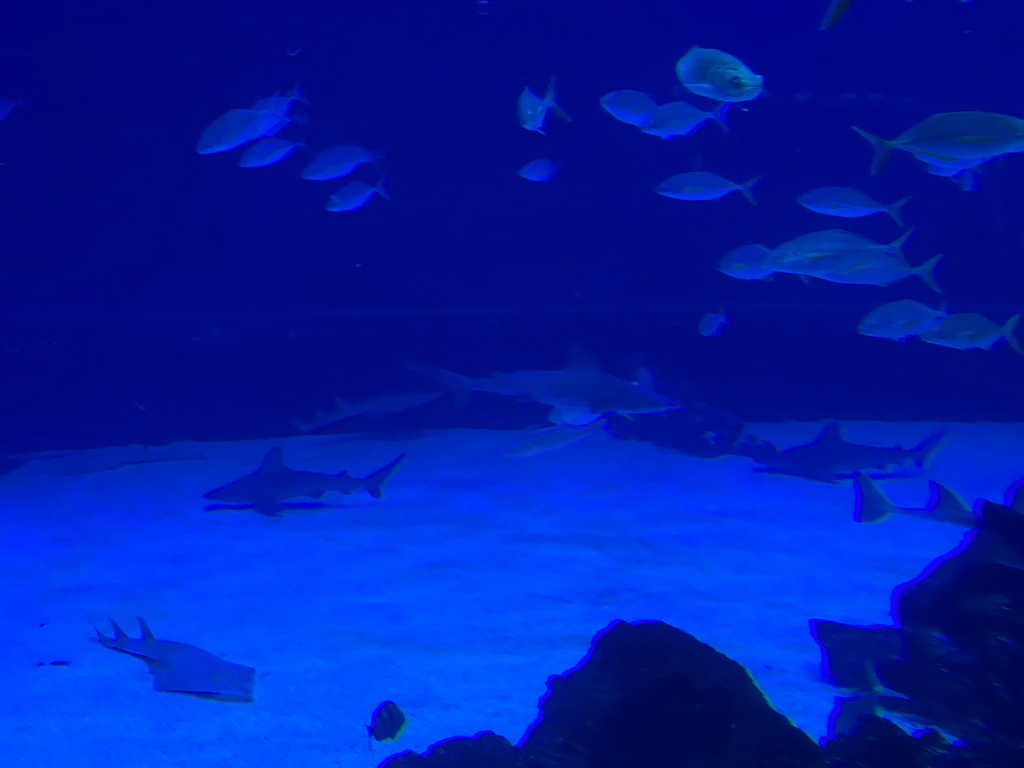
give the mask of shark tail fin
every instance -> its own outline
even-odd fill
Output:
[[[855,499],[854,520],[860,523],[873,523],[882,522],[898,510],[889,500],[874,481],[864,473],[858,473],[854,481]]]
[[[460,407],[465,406],[474,387],[475,379],[434,366],[412,362],[406,362],[406,366],[411,370],[432,380],[449,391],[453,395],[456,405]]]
[[[379,499],[382,497],[382,488],[384,484],[405,458],[405,454],[402,454],[391,462],[362,479],[363,486],[368,493],[374,498]]]
[[[909,451],[910,457],[917,468],[925,468],[931,461],[934,455],[943,445],[948,434],[948,431],[941,431],[930,436]]]

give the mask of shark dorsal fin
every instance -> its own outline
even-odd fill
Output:
[[[963,516],[972,512],[957,494],[945,486],[934,481],[929,481],[931,496],[928,507],[939,518],[951,517],[956,515]]]
[[[281,446],[275,446],[268,451],[261,462],[258,472],[263,473],[275,472],[285,468],[283,457],[283,450]]]
[[[842,433],[842,423],[835,421],[827,424],[823,427],[814,443],[827,445],[832,444],[845,443]]]
[[[873,480],[867,475],[859,472],[854,481],[855,497],[855,507],[854,518],[857,523],[875,523],[885,520],[897,510]]]
[[[155,636],[145,621],[142,617],[136,617],[140,627],[141,637],[142,641],[154,641],[156,640]]]

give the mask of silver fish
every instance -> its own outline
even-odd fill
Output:
[[[655,110],[647,123],[640,127],[641,132],[669,139],[679,136],[691,136],[709,120],[717,121],[727,132],[729,128],[725,118],[730,103],[724,102],[710,112],[706,112],[685,101],[666,103]]]
[[[632,90],[619,90],[607,94],[600,99],[601,107],[618,120],[627,124],[637,126],[645,126],[651,119],[658,107],[657,102],[650,95],[643,92]]]
[[[734,278],[746,280],[764,280],[776,272],[770,265],[774,255],[773,250],[763,245],[747,245],[735,249],[724,256],[717,267],[719,271]]]
[[[257,140],[249,145],[238,161],[238,166],[248,168],[269,166],[280,162],[293,152],[302,143],[277,137],[266,137]]]
[[[899,211],[911,199],[907,197],[888,205],[877,202],[864,193],[852,188],[831,186],[813,189],[798,198],[798,203],[805,208],[822,214],[844,218],[857,218],[883,212],[888,213],[898,226],[904,227]]]
[[[549,82],[543,98],[534,93],[529,87],[525,87],[518,100],[517,107],[517,112],[520,124],[524,129],[545,135],[544,126],[550,111],[554,111],[557,115],[567,122],[571,122],[571,118],[555,100],[555,88],[556,78],[552,77]]]
[[[1005,338],[1012,348],[1021,355],[1024,351],[1013,334],[1020,315],[1014,315],[1001,327],[978,313],[959,313],[945,317],[934,327],[919,337],[925,342],[954,349],[989,349],[1001,339]]]
[[[705,201],[718,199],[739,190],[752,205],[758,205],[751,191],[754,185],[760,182],[763,177],[759,176],[751,179],[741,184],[737,184],[716,174],[708,172],[688,172],[673,176],[661,183],[656,189],[657,194],[675,199],[693,201]]]
[[[744,63],[734,56],[719,50],[699,47],[695,45],[676,63],[676,73],[682,84],[693,93],[718,101],[733,102],[743,102],[757,98],[763,90],[764,78],[752,72]]]
[[[302,178],[309,180],[330,180],[339,178],[349,175],[361,165],[373,162],[383,157],[382,153],[373,151],[354,144],[343,144],[328,147],[321,151],[317,155],[302,171]]]
[[[937,325],[940,320],[946,316],[945,312],[912,300],[900,300],[885,304],[871,311],[857,324],[857,331],[862,335],[905,342],[911,338],[926,333]]]
[[[375,195],[379,195],[385,199],[392,200],[391,196],[383,188],[383,179],[376,185],[370,185],[360,181],[349,182],[341,187],[330,197],[326,206],[326,210],[334,212],[344,212],[357,210],[365,205]]]

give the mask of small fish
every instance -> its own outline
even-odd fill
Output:
[[[764,280],[776,272],[769,264],[774,256],[774,250],[759,244],[742,246],[731,251],[723,257],[718,266],[718,270],[724,274],[738,279],[749,280]]]
[[[1013,334],[1020,315],[1014,315],[1001,327],[978,313],[959,313],[945,317],[932,329],[921,335],[922,340],[929,343],[955,349],[983,349],[988,350],[1001,339],[1005,338],[1012,348],[1021,355],[1024,351]]]
[[[928,165],[947,165],[965,161],[983,162],[1003,154],[1024,152],[1024,120],[1002,114],[986,112],[937,113],[908,129],[895,139],[885,140],[856,127],[852,128],[873,146],[874,153],[871,169],[873,176],[884,168],[893,149],[906,151]]]
[[[847,187],[821,187],[811,190],[798,198],[798,203],[805,208],[822,214],[845,218],[857,218],[881,212],[887,212],[899,227],[904,227],[899,211],[911,199],[907,197],[888,205],[876,202],[869,196],[855,189]]]
[[[885,304],[873,310],[861,320],[857,327],[858,333],[866,336],[889,339],[904,342],[913,337],[922,335],[935,327],[942,318],[946,317],[946,313],[913,300],[901,300]]]
[[[302,178],[309,180],[330,180],[347,176],[363,164],[373,162],[383,157],[382,153],[372,151],[360,146],[351,144],[344,144],[329,147],[321,151],[302,171]]]
[[[718,101],[731,102],[743,102],[757,98],[763,90],[764,78],[752,72],[744,63],[734,56],[719,50],[703,48],[695,45],[676,63],[676,75],[684,86],[693,93]]]
[[[552,161],[548,159],[538,159],[525,164],[519,171],[518,175],[524,179],[536,182],[544,182],[548,181],[556,175],[558,171],[558,166]]]
[[[702,317],[698,325],[698,331],[702,337],[716,337],[720,336],[725,325],[731,322],[723,309],[717,312],[709,312]]]
[[[650,121],[658,106],[656,101],[649,94],[634,90],[619,90],[607,94],[600,99],[601,107],[618,120],[627,124],[640,127],[644,126]]]
[[[336,212],[354,211],[362,207],[375,195],[379,195],[385,199],[392,200],[391,196],[383,188],[383,179],[376,185],[370,185],[360,181],[349,182],[333,193],[326,204],[326,210]]]
[[[600,418],[583,425],[558,425],[546,428],[533,432],[522,442],[508,452],[508,456],[523,457],[534,456],[569,446],[586,438],[604,433],[605,429],[605,419]]]
[[[250,144],[238,161],[238,166],[249,168],[270,166],[281,161],[294,151],[296,147],[301,146],[301,142],[275,137],[265,137]]]
[[[647,123],[639,128],[642,132],[668,139],[680,136],[691,136],[708,120],[716,120],[727,132],[729,128],[725,118],[730,103],[724,102],[710,112],[706,112],[684,101],[666,103],[656,109]]]
[[[819,27],[819,31],[824,31],[833,28],[846,13],[851,5],[851,0],[831,0],[824,17]]]
[[[737,184],[713,173],[699,171],[678,174],[662,182],[656,189],[657,194],[675,199],[694,201],[705,201],[718,199],[736,191],[741,191],[752,205],[758,205],[751,192],[753,186],[760,182],[763,177],[755,177],[742,184]]]
[[[407,717],[397,704],[392,701],[384,701],[372,712],[370,724],[366,726],[368,737],[382,743],[394,741],[401,737],[408,725]]]
[[[544,126],[550,111],[554,111],[557,115],[567,122],[571,122],[571,118],[555,100],[555,88],[556,78],[552,77],[549,82],[543,98],[539,97],[529,87],[525,87],[518,100],[517,109],[520,124],[524,129],[545,135]]]

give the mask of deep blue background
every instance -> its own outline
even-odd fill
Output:
[[[868,177],[870,149],[851,124],[889,138],[934,112],[980,109],[1024,116],[1019,38],[1024,10],[1007,0],[858,0],[834,31],[816,31],[827,0],[795,2],[473,2],[148,2],[20,4],[5,9],[0,31],[0,95],[25,99],[0,127],[3,277],[0,281],[0,451],[181,439],[225,439],[276,434],[333,398],[423,387],[401,362],[413,358],[481,375],[493,370],[560,366],[571,342],[584,343],[614,372],[625,374],[638,359],[652,366],[664,390],[705,398],[746,418],[1024,419],[1020,390],[1024,361],[1004,346],[986,354],[864,338],[852,330],[860,316],[886,300],[936,297],[916,279],[889,288],[733,280],[714,270],[724,252],[746,243],[776,244],[799,233],[844,224],[797,207],[798,194],[823,184],[853,184],[885,201],[913,195],[903,214],[916,231],[906,250],[912,264],[944,252],[938,275],[951,311],[982,311],[1000,323],[1022,307],[1021,157],[1009,156],[986,168],[978,192],[965,194],[900,152],[879,177]],[[235,155],[199,156],[193,149],[203,128],[223,112],[299,82],[312,103],[307,140],[313,148],[348,140],[383,150],[392,203],[377,199],[355,214],[328,214],[322,207],[334,184],[300,180],[301,157],[267,169],[238,169]],[[708,125],[695,138],[666,142],[614,121],[597,105],[600,95],[623,87],[649,91],[663,101],[683,98],[673,64],[694,43],[733,52],[766,78],[766,95],[732,110],[729,136]],[[651,191],[665,177],[697,166],[740,181],[764,173],[757,209],[735,195],[710,204],[662,199]],[[514,102],[525,84],[540,91],[552,74],[572,124],[552,119],[548,138],[518,127]],[[440,403],[417,423],[503,424],[521,417],[520,409],[490,406],[456,415]],[[542,155],[562,163],[563,174],[544,186],[516,178],[517,167]],[[701,339],[695,330],[699,315],[723,303],[735,322],[720,339]],[[849,226],[886,241],[900,232],[881,215]]]

